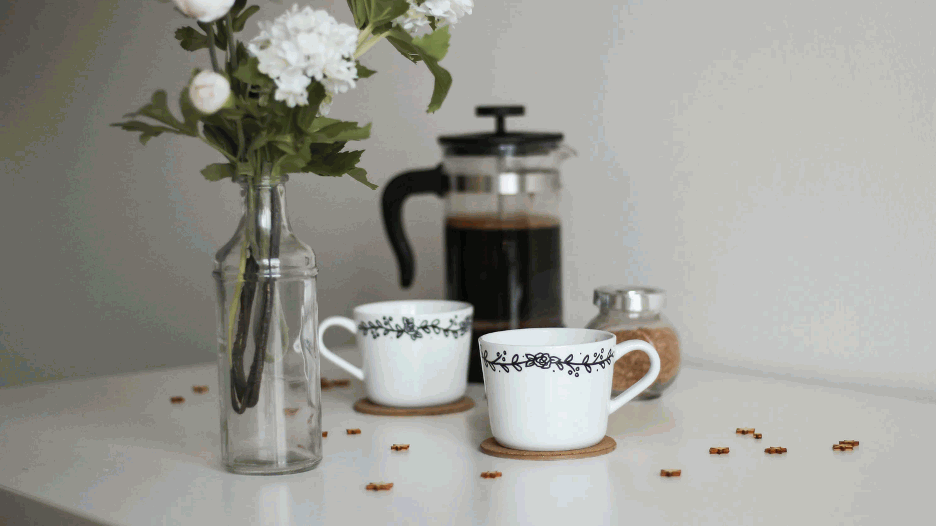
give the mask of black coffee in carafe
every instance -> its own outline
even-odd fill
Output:
[[[562,135],[554,133],[517,133],[504,131],[504,118],[510,115],[522,115],[523,107],[480,107],[477,114],[497,117],[497,132],[443,137],[439,139],[445,150],[445,157],[440,167],[397,175],[385,188],[383,198],[384,225],[400,265],[402,286],[408,287],[413,279],[415,263],[401,224],[402,202],[413,193],[433,193],[446,198],[447,205],[444,223],[445,255],[445,289],[447,298],[471,303],[474,307],[471,362],[469,368],[469,382],[483,382],[477,338],[484,334],[507,329],[562,326],[561,228],[557,213],[560,182],[557,165],[571,154],[571,150],[561,145]]]
[[[480,216],[457,216],[446,219],[446,291],[449,298],[462,300],[474,304],[476,321],[486,321],[487,329],[496,330],[519,327],[532,321],[537,326],[555,326],[562,323],[560,235],[559,220],[546,216],[503,218]]]

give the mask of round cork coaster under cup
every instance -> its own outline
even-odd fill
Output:
[[[442,405],[425,407],[394,407],[379,405],[365,398],[360,399],[354,404],[353,409],[360,413],[384,416],[427,416],[451,414],[463,412],[472,409],[475,405],[474,401],[466,395],[458,400]]]
[[[492,437],[485,440],[481,443],[480,448],[483,453],[496,457],[513,459],[542,461],[586,458],[604,455],[616,450],[616,441],[607,435],[599,443],[587,448],[563,451],[529,451],[512,449],[501,445]]]

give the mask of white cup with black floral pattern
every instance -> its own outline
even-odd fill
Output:
[[[531,451],[563,451],[590,447],[600,442],[606,434],[609,416],[653,383],[660,371],[660,359],[654,347],[643,340],[629,340],[616,345],[616,336],[610,332],[588,329],[558,328],[514,329],[480,336],[479,343],[491,428],[496,441],[507,448]],[[614,362],[624,355],[636,351],[646,352],[650,359],[650,369],[646,375],[627,390],[611,399],[611,389]]]
[[[444,300],[405,300],[380,302],[361,305],[353,309],[353,320],[342,316],[330,317],[321,323],[318,332],[318,344],[322,355],[364,383],[367,397],[373,403],[393,407],[429,407],[453,402],[464,396],[467,388],[467,372],[469,360],[473,306],[469,303]],[[354,366],[325,347],[322,336],[333,324],[355,333],[357,345],[363,357],[362,368]]]

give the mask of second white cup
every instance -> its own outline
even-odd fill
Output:
[[[377,404],[393,407],[423,407],[440,405],[452,402],[464,396],[467,389],[467,373],[471,343],[472,305],[462,302],[442,300],[406,300],[380,302],[361,305],[353,309],[353,320],[342,316],[332,316],[320,324],[318,335],[319,348],[323,356],[364,382],[367,399]],[[362,368],[356,367],[327,349],[323,341],[324,332],[334,324],[354,333],[363,358]]]
[[[609,416],[650,385],[659,376],[660,358],[652,345],[641,340],[632,340],[616,344],[616,336],[610,332],[587,329],[556,328],[510,330],[486,334],[479,338],[484,380],[492,432],[497,442],[509,448],[532,451],[559,451],[585,448],[597,444],[606,434]],[[614,398],[610,397],[614,363],[626,354],[637,351],[646,352],[650,361],[650,370],[643,378]]]

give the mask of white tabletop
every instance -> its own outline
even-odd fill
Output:
[[[20,503],[5,508],[0,517],[48,508],[49,514],[66,512],[108,524],[380,524],[549,524],[582,526],[594,524],[898,524],[932,516],[932,496],[936,481],[936,404],[753,376],[684,368],[674,387],[658,400],[630,403],[611,417],[608,432],[618,446],[609,456],[546,463],[486,457],[477,446],[491,434],[481,385],[470,386],[469,395],[478,403],[472,411],[456,415],[410,418],[369,416],[355,413],[350,406],[364,393],[361,382],[324,392],[324,460],[317,469],[302,474],[268,477],[233,475],[220,468],[217,376],[214,364],[0,390],[0,497]],[[861,441],[853,452],[832,452],[831,445],[847,438]],[[391,491],[375,493],[364,490],[369,482],[394,482]],[[762,441],[734,433],[737,427],[753,427],[764,435]],[[681,478],[660,478],[660,469],[682,469]],[[728,456],[709,455],[709,447],[730,446]],[[768,445],[789,448],[785,455],[765,455]],[[502,471],[501,479],[481,479],[481,471]],[[410,443],[408,452],[390,452],[393,443]],[[192,394],[192,385],[209,385],[209,394]],[[323,363],[326,377],[344,377]],[[170,396],[185,396],[183,405],[171,405]],[[345,428],[361,428],[361,435],[345,435]]]

